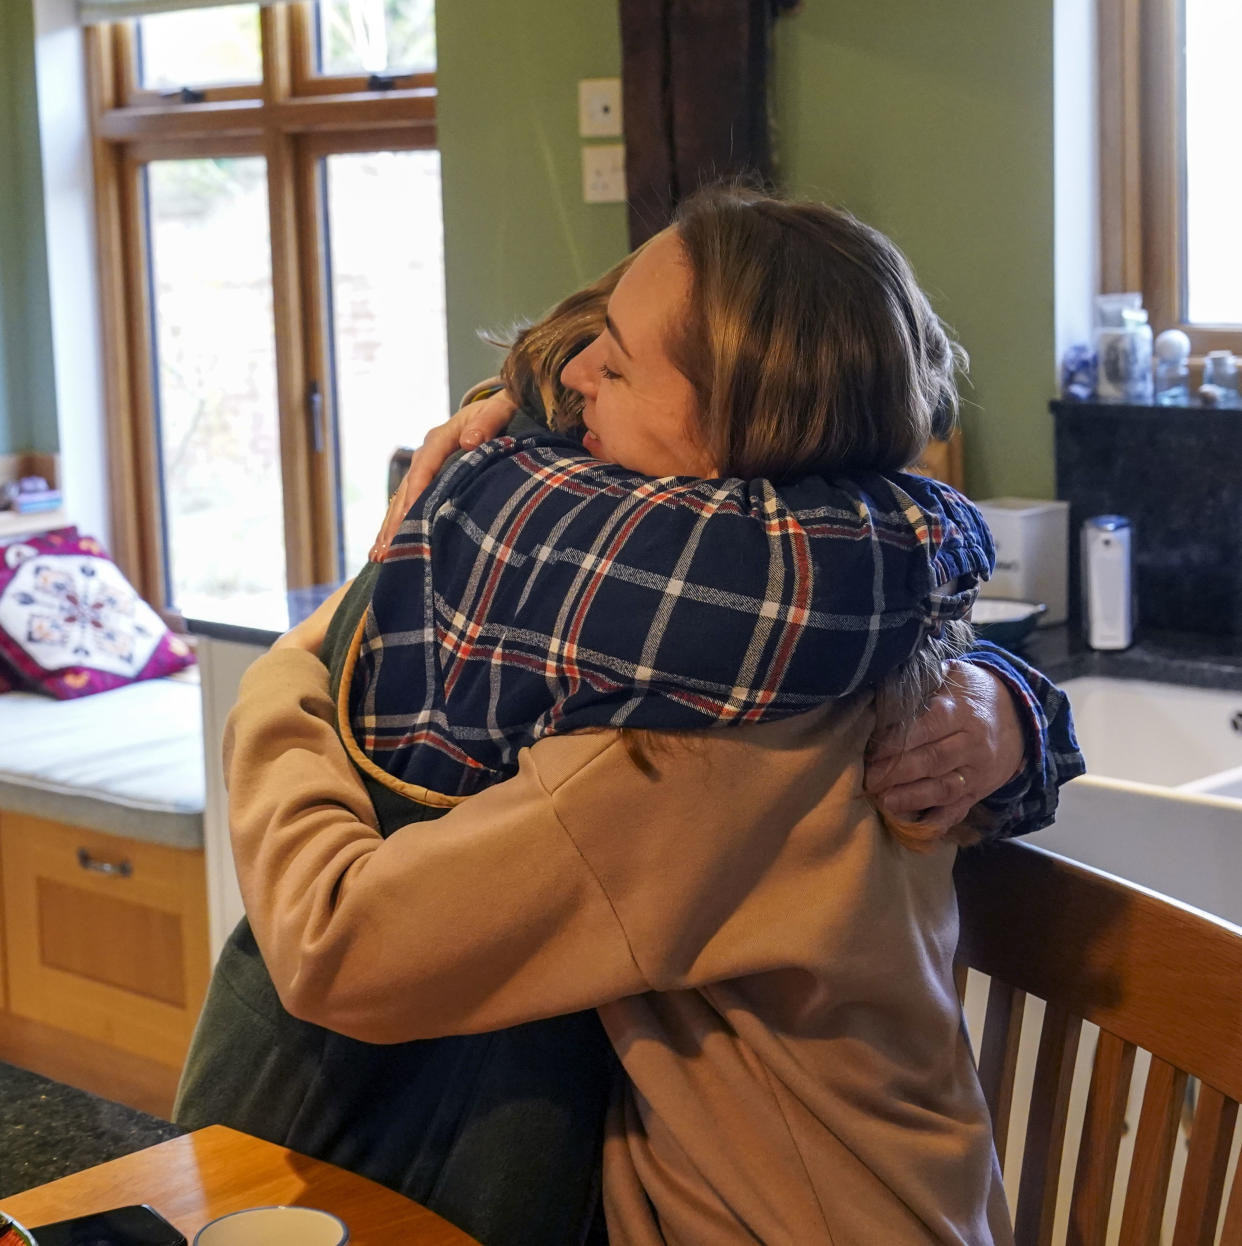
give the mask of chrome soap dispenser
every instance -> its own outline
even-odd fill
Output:
[[[1134,612],[1132,527],[1128,519],[1117,515],[1102,515],[1086,519],[1081,529],[1081,566],[1084,633],[1087,645],[1096,650],[1118,650],[1128,648],[1133,641]]]

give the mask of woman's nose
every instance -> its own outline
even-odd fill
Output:
[[[594,396],[598,374],[597,370],[591,366],[590,358],[598,340],[597,338],[588,345],[563,366],[560,379],[564,386],[581,394],[589,399]]]

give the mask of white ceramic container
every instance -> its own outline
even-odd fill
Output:
[[[340,1219],[328,1212],[310,1208],[291,1206],[269,1206],[242,1210],[217,1218],[201,1228],[195,1236],[193,1246],[346,1246],[349,1240],[348,1228]]]

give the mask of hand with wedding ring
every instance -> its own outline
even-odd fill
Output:
[[[972,807],[1016,776],[1024,762],[1025,742],[1014,700],[1006,684],[989,670],[966,661],[951,661],[945,680],[923,713],[911,723],[899,725],[873,737],[868,749],[864,786],[884,811],[927,828],[943,832],[960,823]]]

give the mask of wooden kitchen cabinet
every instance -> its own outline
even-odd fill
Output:
[[[0,815],[0,873],[3,891],[3,959],[8,981],[7,1009],[14,1015],[55,1027],[173,1068],[180,1068],[206,990],[209,968],[204,853],[121,837],[4,811]]]

